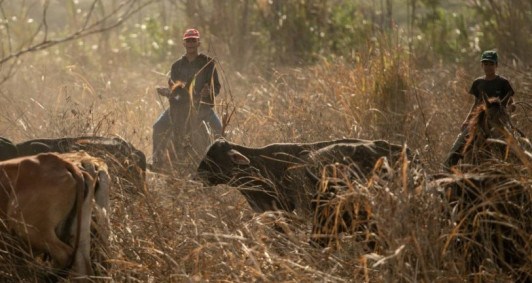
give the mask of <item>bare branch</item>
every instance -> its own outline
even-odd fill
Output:
[[[23,43],[21,46],[29,45],[33,43],[36,39],[38,34],[40,33],[44,26],[44,33],[43,40],[46,40],[48,35],[48,25],[46,19],[46,14],[48,10],[49,5],[49,1],[48,0],[44,2],[43,7],[43,13],[42,15],[43,19],[37,28],[34,32],[29,38],[27,42]]]
[[[43,9],[43,15],[42,26],[44,26],[44,36],[43,41],[46,41],[48,36],[48,25],[46,20],[47,10],[48,12],[49,1],[45,1]],[[39,29],[37,29],[35,36],[36,36],[40,29],[40,26]]]
[[[15,72],[15,68],[16,64],[11,64],[6,68],[2,70],[6,73],[0,78],[0,85],[1,85],[7,81],[13,76]]]
[[[134,15],[149,5],[158,1],[155,0],[150,0],[143,2],[143,0],[132,0],[121,2],[121,4],[109,14],[91,24],[89,22],[97,0],[95,0],[85,20],[84,26],[79,30],[62,38],[52,39],[48,39],[48,30],[46,22],[46,14],[48,1],[46,1],[45,7],[43,13],[43,25],[45,33],[43,40],[39,43],[34,44],[30,46],[14,52],[12,51],[10,43],[10,54],[4,57],[0,58],[0,66],[27,53],[43,50],[59,44],[71,41],[113,29],[121,25]],[[104,25],[105,22],[114,17],[116,17],[116,21],[108,25]]]
[[[94,0],[92,4],[86,17],[85,22],[83,25],[83,29],[87,28],[87,26],[91,17],[92,14],[95,9],[96,4],[100,1],[96,0]]]
[[[10,29],[8,24],[5,24],[5,26],[7,37],[9,39],[11,38],[11,34]],[[2,18],[6,18],[6,15],[2,5],[1,5],[3,2],[4,1],[0,2],[0,12],[2,16]],[[11,41],[12,40],[7,40],[8,48],[8,52],[11,53],[12,51],[12,46]]]

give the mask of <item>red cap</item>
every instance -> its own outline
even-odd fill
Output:
[[[198,39],[200,38],[200,34],[198,30],[194,29],[187,29],[184,34],[183,37],[183,39],[194,38]]]

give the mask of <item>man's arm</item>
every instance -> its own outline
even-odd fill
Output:
[[[513,96],[510,96],[507,100],[507,101],[506,105],[505,105],[508,111],[509,112],[511,113],[515,111],[516,109],[516,107],[514,103]]]
[[[466,129],[470,120],[474,109],[481,103],[481,99],[477,97],[475,97],[475,100],[468,114],[462,124],[461,127],[462,130]]]
[[[171,67],[168,79],[168,85],[170,89],[172,89],[178,81],[179,65],[179,60],[175,62],[174,62]]]
[[[221,84],[220,84],[217,70],[215,66],[215,62],[213,60],[213,71],[212,78],[214,90],[214,94],[216,97],[219,93],[221,88]]]
[[[515,93],[509,81],[507,79],[505,89],[506,87],[506,96],[508,97],[502,100],[505,102],[505,106],[509,112],[514,112],[516,108],[516,107],[514,104],[514,102],[513,97]]]
[[[479,80],[477,79],[475,80],[474,80],[468,92],[468,94],[469,94],[474,97],[474,101],[468,113],[468,114],[462,124],[461,127],[462,130],[466,129],[470,119],[473,111],[482,101],[478,86]]]
[[[216,97],[219,93],[221,88],[221,84],[220,84],[217,71],[215,67],[215,63],[216,62],[212,61],[209,63],[211,68],[207,68],[206,71],[208,71],[207,77],[207,81],[203,88],[201,90],[201,96],[204,97],[209,97],[214,94]]]

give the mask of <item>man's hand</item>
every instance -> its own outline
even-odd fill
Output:
[[[200,93],[200,97],[210,97],[210,89],[208,85],[205,85],[202,89]]]
[[[464,121],[461,126],[461,130],[464,131],[466,129],[467,129],[469,123],[466,121]]]
[[[158,94],[169,98],[170,97],[172,97],[172,93],[170,89],[165,87],[157,87],[156,90]]]

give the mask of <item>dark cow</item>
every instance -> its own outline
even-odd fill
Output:
[[[312,231],[310,237],[310,245],[317,247],[325,247],[337,244],[339,234],[344,232],[355,234],[356,242],[366,242],[369,251],[374,251],[376,246],[375,235],[377,235],[377,229],[375,221],[371,214],[371,194],[367,187],[356,182],[352,182],[348,180],[349,176],[323,176],[317,192],[311,202],[312,220]],[[341,165],[337,164],[333,166],[337,172],[344,169],[351,170]]]
[[[377,232],[377,228],[371,215],[371,194],[367,187],[367,177],[373,173],[379,175],[379,179],[392,181],[395,176],[399,176],[406,173],[408,182],[404,185],[412,189],[415,185],[414,175],[410,172],[417,173],[419,162],[406,146],[394,144],[379,140],[361,143],[353,144],[340,143],[328,146],[310,153],[307,174],[315,180],[317,191],[311,202],[311,210],[313,214],[313,226],[310,241],[312,245],[324,247],[330,245],[343,232],[355,233],[357,240],[366,242],[369,250],[374,250],[376,245],[374,236]],[[414,169],[404,171],[400,169],[405,168]]]
[[[393,144],[380,140],[355,143],[336,143],[310,153],[309,158],[311,165],[316,172],[322,172],[325,166],[336,163],[347,165],[351,167],[350,173],[353,178],[364,179],[374,168],[377,161],[383,157],[386,157],[389,163],[395,163],[404,156],[410,160],[415,159],[409,149],[401,145]]]
[[[206,155],[200,163],[197,172],[200,179],[207,185],[227,184],[233,186],[239,187],[240,192],[244,195],[254,211],[259,212],[282,209],[288,211],[292,211],[296,208],[308,209],[308,202],[314,193],[316,181],[308,176],[309,169],[307,165],[314,165],[329,158],[328,162],[356,162],[361,172],[366,172],[373,162],[382,156],[388,156],[390,152],[401,150],[401,146],[391,145],[384,141],[372,141],[356,139],[345,139],[307,143],[277,143],[258,148],[247,147],[229,142],[224,139],[217,139],[208,149]],[[314,172],[315,176],[319,176],[319,172]],[[342,154],[348,154],[346,159]]]
[[[81,137],[70,137],[51,139],[34,139],[23,142],[16,145],[19,156],[27,156],[45,152],[53,152],[62,153],[73,152],[82,150],[92,155],[103,159],[108,165],[112,175],[123,179],[132,181],[135,186],[144,183],[146,168],[146,158],[143,152],[137,149],[130,143],[120,138],[116,137],[83,136]]]
[[[6,138],[0,137],[0,161],[6,160],[18,157],[18,151],[16,147],[16,145]]]

